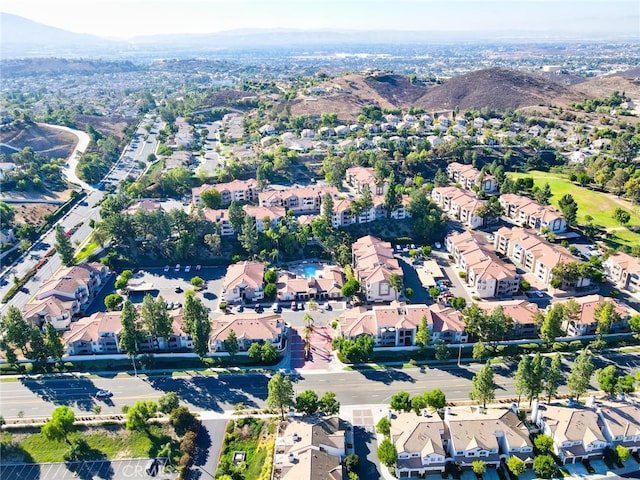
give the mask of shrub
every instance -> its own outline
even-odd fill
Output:
[[[569,343],[567,342],[554,342],[552,346],[552,350],[555,351],[564,351],[568,350],[569,346]]]

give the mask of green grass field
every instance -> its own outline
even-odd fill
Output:
[[[71,441],[77,438],[84,438],[90,446],[92,459],[137,458],[145,458],[155,456],[164,444],[171,441],[177,446],[177,441],[170,437],[170,427],[164,426],[151,425],[148,432],[136,432],[126,431],[123,427],[93,428],[79,429],[69,435]],[[70,446],[66,443],[47,440],[39,433],[34,433],[23,435],[4,432],[1,441],[4,454],[12,453],[22,455],[24,463],[62,462]]]
[[[612,217],[614,210],[618,207],[622,208],[631,214],[631,220],[627,226],[640,228],[640,209],[624,199],[614,199],[600,192],[593,191],[570,182],[565,175],[536,171],[532,171],[526,174],[511,173],[507,174],[515,179],[523,177],[532,177],[536,186],[542,187],[547,182],[550,186],[553,195],[551,199],[552,204],[557,208],[559,199],[566,194],[571,194],[578,205],[578,222],[584,225],[586,215],[593,217],[593,223],[610,231],[618,237],[610,240],[621,245],[632,246],[640,243],[640,235],[618,224]]]

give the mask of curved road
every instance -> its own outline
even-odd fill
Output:
[[[90,142],[90,136],[85,132],[69,128],[64,126],[52,125],[47,124],[48,127],[68,132],[74,135],[78,138],[78,142],[73,152],[68,159],[67,164],[67,168],[65,168],[63,172],[70,183],[77,185],[88,191],[94,190],[94,187],[79,179],[76,173],[76,169],[80,158],[85,152]]]

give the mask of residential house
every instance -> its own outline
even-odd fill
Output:
[[[447,343],[466,343],[469,335],[465,332],[463,315],[459,311],[441,305],[409,304],[393,302],[389,306],[376,305],[370,310],[363,307],[347,310],[338,317],[340,331],[343,337],[353,340],[362,335],[373,336],[375,347],[411,347],[415,346],[416,333],[424,316],[431,334],[431,343],[441,340]]]
[[[444,473],[447,455],[444,446],[445,424],[437,414],[418,416],[411,412],[409,413],[398,413],[391,421],[391,440],[396,448],[398,456],[396,467],[396,474],[398,478],[415,478],[427,474],[437,472]]]
[[[540,310],[536,304],[525,300],[507,300],[509,301],[491,302],[479,302],[478,306],[487,313],[493,312],[495,308],[502,307],[504,313],[510,317],[513,321],[513,330],[510,337],[518,339],[531,338],[537,338],[540,326],[536,316]]]
[[[287,423],[283,431],[276,439],[274,461],[274,478],[281,480],[340,480],[347,477],[343,470],[342,461],[346,454],[346,447],[345,442],[347,423],[337,417],[320,418],[314,417],[296,419]]]
[[[640,258],[634,257],[622,252],[617,252],[609,256],[603,263],[603,270],[609,280],[613,282],[620,288],[633,292],[640,292]]]
[[[263,263],[250,261],[242,261],[229,266],[223,282],[223,289],[221,295],[221,300],[230,303],[240,302],[244,300],[249,301],[257,301],[264,298],[263,280],[265,271],[265,266]]]
[[[550,206],[542,205],[535,201],[527,197],[508,193],[500,196],[499,201],[505,211],[505,215],[522,225],[530,228],[540,233],[544,230],[557,234],[566,232],[567,228],[567,224],[562,214],[557,210]]]
[[[535,399],[532,409],[532,420],[540,428],[541,432],[551,437],[554,442],[554,451],[563,464],[580,462],[585,460],[602,458],[608,442],[599,426],[599,415],[591,408],[573,402],[571,406],[567,405],[555,404],[539,405]]]
[[[262,207],[282,207],[286,210],[290,210],[296,215],[316,213],[320,213],[322,199],[327,192],[333,197],[337,196],[338,192],[335,187],[327,186],[305,186],[303,187],[295,187],[282,190],[271,189],[262,191],[258,196],[259,204]]]
[[[355,166],[347,169],[345,175],[347,184],[353,187],[357,193],[362,193],[362,190],[365,184],[370,188],[372,195],[384,195],[389,187],[387,180],[381,181],[377,180],[374,169],[369,167]]]
[[[214,322],[209,342],[211,351],[220,353],[226,352],[225,341],[232,330],[234,332],[238,342],[240,352],[245,352],[250,348],[251,344],[256,342],[261,344],[269,342],[278,350],[282,350],[285,346],[286,328],[285,324],[281,316],[277,314],[260,314],[248,312],[231,316],[225,316],[221,317]]]
[[[471,165],[467,165],[456,162],[452,162],[447,167],[446,173],[453,182],[461,184],[464,189],[469,190],[473,190],[478,189],[487,192],[493,192],[496,190],[496,186],[494,177],[485,174]],[[464,127],[462,133],[466,131]]]
[[[478,199],[474,194],[457,187],[437,187],[432,190],[432,198],[437,205],[452,218],[458,220],[465,225],[469,227],[476,228],[481,227],[484,223],[484,219],[478,215],[478,208],[485,205],[487,201]]]
[[[620,399],[616,401],[599,401],[596,410],[599,417],[598,424],[609,444],[613,448],[620,445],[626,448],[631,452],[640,452],[640,404],[636,401],[631,401],[624,399]]]
[[[147,199],[143,199],[135,200],[124,212],[125,214],[130,215],[135,215],[139,210],[146,213],[163,212],[161,201],[158,199],[145,198]]]
[[[464,274],[464,279],[467,284],[472,287],[479,298],[510,297],[518,292],[520,283],[520,277],[513,265],[506,263],[497,256],[493,250],[492,246],[479,237],[468,231],[460,233],[455,233],[448,236],[445,242],[446,247],[453,255],[456,265]]]
[[[205,219],[219,226],[220,236],[227,236],[234,235],[235,232],[229,218],[227,209],[216,209],[202,208]]]
[[[403,272],[397,260],[394,256],[391,244],[372,236],[368,235],[359,239],[352,245],[354,277],[358,280],[368,302],[389,302],[398,298],[400,292],[396,291],[390,284],[390,279],[393,274],[403,277]]]
[[[255,179],[249,179],[247,180],[234,180],[230,182],[210,185],[206,184],[192,189],[193,202],[196,208],[204,207],[201,197],[202,193],[209,190],[214,189],[218,191],[221,195],[221,202],[220,206],[228,206],[232,201],[239,202],[256,202],[259,190]]]
[[[502,227],[494,234],[494,246],[496,251],[508,257],[517,266],[528,272],[533,273],[536,280],[549,286],[553,277],[552,271],[554,267],[560,263],[569,263],[579,261],[567,249],[559,245],[551,244],[545,240],[520,227]],[[590,279],[581,277],[574,282],[562,284],[563,289],[586,287],[590,284]]]
[[[308,277],[303,276],[287,270],[278,270],[277,287],[277,298],[281,301],[285,301],[315,299],[334,299],[342,297],[341,289],[344,284],[344,276],[340,268],[336,266],[324,265],[322,269],[317,271],[315,275]]]
[[[517,414],[517,409],[514,404],[511,409],[488,409],[484,411],[479,408],[466,408],[453,409],[449,407],[445,408],[444,423],[446,427],[445,435],[447,440],[448,457],[456,464],[465,467],[470,467],[475,460],[483,460],[487,466],[497,467],[511,456],[516,456],[527,463],[533,461],[533,447],[527,427],[519,418]]]
[[[563,324],[563,328],[567,332],[567,336],[574,336],[591,335],[595,334],[598,325],[598,321],[595,317],[595,312],[598,307],[604,303],[609,303],[613,304],[615,311],[620,318],[620,323],[616,325],[612,325],[612,328],[618,328],[627,324],[628,320],[634,315],[638,313],[629,306],[616,299],[603,297],[604,296],[596,294],[572,299],[581,307],[576,318],[566,319]],[[565,300],[558,303],[565,303],[569,300]]]

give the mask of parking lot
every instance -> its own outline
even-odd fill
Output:
[[[152,477],[147,474],[146,467],[149,459],[135,459],[131,460],[95,461],[79,462],[36,464],[0,465],[0,478],[4,479],[27,480],[66,480],[89,479],[129,480],[136,479],[148,479]],[[160,471],[153,477],[159,480],[172,480],[177,478],[177,473],[165,473]]]

